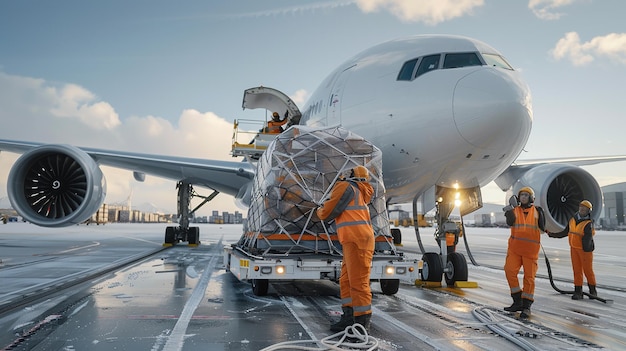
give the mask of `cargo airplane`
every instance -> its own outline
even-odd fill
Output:
[[[339,125],[363,137],[381,149],[383,156],[383,174],[388,205],[412,202],[416,219],[418,203],[424,211],[437,207],[438,231],[446,230],[455,201],[460,201],[460,214],[464,215],[482,207],[481,187],[493,181],[505,192],[514,193],[523,186],[531,186],[537,193],[536,203],[546,209],[548,230],[555,231],[562,229],[583,198],[594,203],[594,215],[597,219],[601,211],[603,195],[597,182],[588,172],[578,167],[603,162],[626,160],[626,156],[528,161],[517,160],[529,137],[533,120],[530,90],[520,75],[497,50],[480,41],[465,37],[446,35],[420,35],[386,42],[367,49],[342,64],[325,78],[302,109],[278,90],[260,87],[247,90],[244,94],[243,108],[264,108],[270,111],[287,111],[290,125],[325,126]],[[177,181],[179,226],[166,228],[165,241],[197,243],[199,239],[198,227],[189,227],[190,199],[196,194],[192,186],[202,186],[214,191],[200,206],[220,192],[231,195],[243,205],[249,205],[251,185],[257,171],[252,159],[234,162],[124,152],[66,145],[6,140],[0,140],[0,149],[23,154],[13,165],[8,178],[8,195],[13,206],[26,220],[41,226],[52,227],[67,226],[85,221],[99,208],[105,198],[106,182],[98,165],[112,166],[133,171],[136,180],[141,181],[149,174]],[[428,252],[424,257],[427,280],[439,281],[450,263],[458,265],[460,257]],[[461,278],[467,267],[460,266]]]

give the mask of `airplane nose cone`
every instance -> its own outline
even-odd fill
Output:
[[[529,136],[532,122],[532,112],[530,92],[527,86],[515,71],[505,71],[499,68],[485,67],[470,73],[459,80],[455,89],[453,103],[454,120],[461,137],[470,144],[478,148],[484,148],[486,152],[502,150],[511,150],[511,142],[517,143],[521,141],[525,144]]]

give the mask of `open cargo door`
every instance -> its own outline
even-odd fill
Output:
[[[282,119],[286,111],[288,113],[289,125],[299,124],[301,113],[295,103],[285,94],[278,90],[271,88],[261,86],[247,89],[244,92],[242,107],[245,109],[250,109],[263,108],[273,112],[278,112]]]

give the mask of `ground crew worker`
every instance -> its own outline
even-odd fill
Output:
[[[540,236],[545,227],[545,217],[542,208],[534,205],[534,190],[529,187],[523,187],[518,192],[519,205],[507,210],[505,214],[507,225],[511,226],[511,233],[508,242],[507,254],[504,267],[505,274],[513,301],[512,305],[504,308],[505,311],[514,312],[521,311],[520,318],[528,318],[530,314],[530,307],[534,301],[535,279],[538,266],[538,257],[540,249]],[[522,289],[517,276],[521,266],[524,271]]]
[[[591,202],[587,200],[580,201],[578,212],[570,219],[568,224],[563,231],[556,233],[547,233],[551,238],[562,238],[568,235],[574,279],[575,292],[572,296],[573,301],[583,299],[582,287],[583,283],[583,273],[587,280],[590,295],[597,296],[596,284],[596,280],[593,268],[593,258],[594,242],[593,238],[595,231],[591,217],[592,206]]]
[[[282,132],[283,130],[282,125],[286,124],[288,121],[287,116],[288,118],[288,111],[286,111],[285,114],[284,118],[281,120],[279,115],[278,112],[273,112],[272,116],[272,120],[268,121],[268,124],[266,130],[267,133],[278,134]]]
[[[361,165],[352,169],[350,177],[336,182],[331,191],[330,198],[323,203],[317,210],[318,217],[322,220],[329,220],[334,218],[339,240],[342,246],[343,258],[339,283],[343,314],[340,320],[336,323],[331,325],[330,329],[334,332],[342,331],[348,326],[359,323],[369,332],[370,328],[371,308],[370,271],[374,248],[374,234],[368,207],[374,192],[372,185],[368,181],[369,177],[367,169]]]

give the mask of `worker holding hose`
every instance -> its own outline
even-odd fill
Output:
[[[580,201],[578,212],[571,218],[563,231],[556,233],[547,232],[551,238],[562,238],[567,236],[569,238],[570,250],[574,279],[574,293],[571,299],[576,300],[583,299],[582,284],[583,286],[583,275],[586,277],[589,289],[589,294],[597,297],[596,280],[593,268],[593,252],[595,247],[593,238],[595,234],[593,223],[591,216],[592,206],[591,202],[587,200]]]
[[[511,306],[505,307],[504,310],[510,312],[520,312],[520,318],[527,318],[531,315],[530,308],[534,301],[535,278],[538,267],[538,259],[540,248],[540,238],[541,232],[545,231],[545,216],[542,208],[534,205],[535,194],[532,188],[524,187],[519,190],[513,206],[504,207],[507,224],[511,227],[511,233],[508,242],[508,246],[504,269],[513,302]],[[517,276],[521,267],[523,267],[523,286],[521,287]]]

